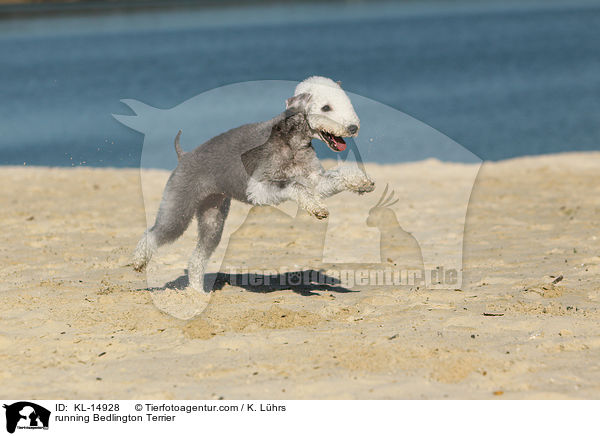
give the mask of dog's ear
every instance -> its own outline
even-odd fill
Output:
[[[286,100],[286,110],[293,109],[301,110],[303,111],[310,100],[312,96],[308,93],[302,93],[295,96],[291,97]]]
[[[336,81],[337,84],[341,89],[342,85],[342,81]]]

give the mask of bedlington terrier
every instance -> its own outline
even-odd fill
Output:
[[[293,97],[286,99],[286,110],[271,120],[237,127],[211,139],[190,152],[184,152],[179,145],[180,131],[174,141],[179,163],[167,182],[154,225],[144,233],[135,250],[133,264],[134,270],[143,271],[158,246],[175,241],[185,230],[195,214],[198,224],[198,241],[188,265],[189,285],[196,290],[204,290],[204,271],[208,260],[219,243],[232,199],[254,205],[276,205],[287,200],[295,201],[303,209],[318,219],[326,219],[329,213],[321,200],[347,189],[360,194],[374,191],[374,183],[369,176],[356,166],[342,166],[326,171],[321,165],[311,143],[311,139],[320,139],[336,152],[345,150],[346,144],[343,137],[356,137],[360,128],[360,122],[348,97],[337,82],[327,78],[314,76],[298,84]]]

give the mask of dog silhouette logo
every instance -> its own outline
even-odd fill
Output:
[[[6,410],[6,429],[10,434],[14,433],[16,429],[48,429],[51,412],[45,408],[34,403],[22,401],[7,405],[2,405]]]
[[[352,270],[359,273],[367,267],[386,272],[387,268],[422,277],[419,284],[429,289],[456,289],[462,285],[463,238],[470,199],[482,159],[432,127],[392,107],[348,91],[343,90],[360,119],[360,135],[348,137],[347,145],[328,147],[327,138],[313,139],[315,152],[325,171],[334,170],[339,166],[352,173],[366,172],[368,165],[376,185],[372,197],[350,197],[346,200],[327,202],[328,217],[318,221],[290,202],[272,202],[271,191],[258,183],[251,192],[265,196],[265,205],[235,203],[229,213],[229,201],[213,205],[207,212],[206,227],[214,226],[212,216],[219,217],[228,211],[228,218],[221,230],[220,243],[213,247],[216,237],[207,242],[214,254],[205,256],[203,244],[191,263],[188,244],[165,244],[151,262],[146,254],[154,250],[154,244],[141,246],[134,266],[145,267],[147,287],[156,306],[166,313],[181,319],[189,319],[201,313],[208,303],[210,294],[201,292],[216,289],[222,273],[245,277],[253,270],[264,276],[287,276],[285,272],[323,268]],[[121,100],[132,111],[126,115],[112,114],[116,120],[143,135],[140,179],[148,226],[155,222],[160,197],[156,194],[166,182],[154,169],[174,169],[184,152],[192,153],[198,145],[250,123],[262,123],[282,113],[299,82],[268,80],[232,84],[206,91],[170,108],[160,109],[133,99]],[[248,160],[247,149],[243,154],[227,157],[228,164],[235,163],[236,175],[255,170]],[[252,144],[260,145],[267,140],[262,134],[248,137]],[[441,196],[437,188],[452,184],[452,195]],[[190,286],[190,263],[196,273],[194,286]],[[331,106],[318,104],[319,109],[331,112]],[[182,143],[173,150],[173,141],[175,136]],[[248,257],[248,246],[254,247],[254,255]],[[199,292],[178,292],[198,288]],[[285,135],[277,129],[272,135]],[[383,195],[379,204],[373,201]],[[403,165],[396,169],[389,165]]]

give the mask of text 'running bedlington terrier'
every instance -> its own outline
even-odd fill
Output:
[[[349,190],[360,194],[374,190],[374,182],[356,166],[341,166],[326,172],[317,158],[311,139],[322,139],[333,151],[342,151],[347,147],[342,137],[357,136],[360,122],[348,97],[338,83],[324,77],[310,77],[297,86],[293,97],[287,99],[285,111],[273,119],[232,129],[211,139],[190,152],[184,153],[179,146],[179,133],[174,141],[179,163],[167,182],[155,223],[140,240],[134,254],[133,268],[142,272],[158,246],[175,241],[185,230],[195,214],[198,222],[198,242],[189,263],[188,274],[190,286],[197,290],[203,290],[204,272],[208,260],[219,243],[232,198],[239,201],[255,205],[276,205],[287,200],[292,200],[309,213],[319,219],[327,218],[329,212],[321,200],[344,190]]]

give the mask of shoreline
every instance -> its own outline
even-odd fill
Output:
[[[600,157],[600,151],[565,151],[565,152],[531,155],[516,156],[504,159],[494,160],[482,160],[481,163],[450,161],[443,161],[437,158],[428,158],[416,161],[406,161],[390,163],[380,163],[365,161],[365,165],[377,167],[389,167],[399,165],[417,165],[429,162],[447,165],[461,165],[470,166],[483,164],[488,165],[492,165],[516,162],[537,163],[542,164],[542,162],[553,161],[557,159],[575,157]],[[65,166],[29,165],[25,163],[24,165],[0,165],[0,168],[20,169],[25,168],[54,169],[73,169],[96,170],[122,170],[127,171],[134,170],[171,172],[172,170],[161,168],[141,168],[137,166],[120,167],[118,166],[87,166],[83,165]],[[319,159],[326,166],[335,165],[337,161],[330,159]],[[578,165],[585,161],[577,161]]]

